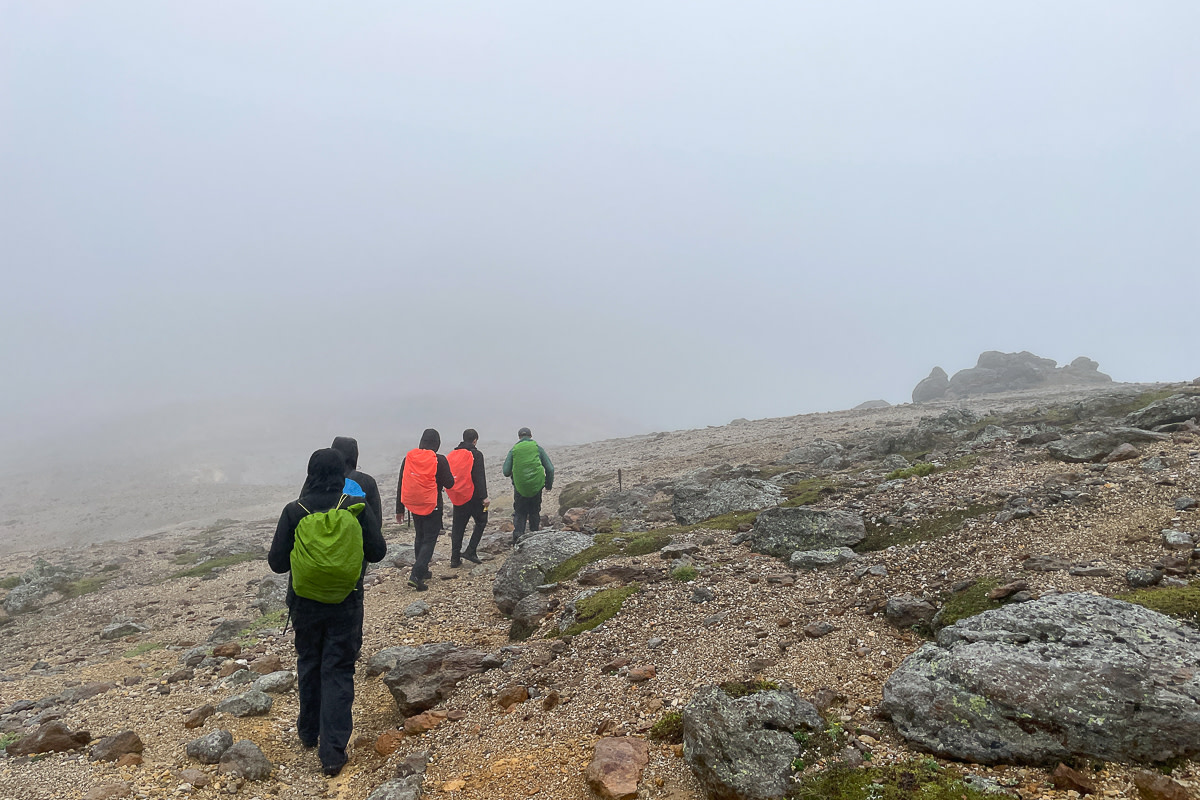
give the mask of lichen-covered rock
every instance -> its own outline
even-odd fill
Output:
[[[217,711],[230,714],[235,717],[260,716],[269,712],[273,704],[273,699],[265,693],[256,689],[252,689],[244,693],[228,698],[215,706]]]
[[[849,548],[843,547],[821,550],[802,550],[793,552],[789,558],[789,565],[795,569],[808,570],[814,570],[846,563],[857,558],[857,554]]]
[[[534,592],[539,585],[545,584],[547,574],[556,567],[594,544],[592,537],[583,533],[559,531],[546,531],[526,536],[497,573],[493,585],[493,597],[500,610],[505,614],[510,614],[521,599]]]
[[[397,705],[399,712],[406,717],[415,715],[432,708],[451,694],[458,682],[467,677],[500,666],[502,660],[485,652],[449,643],[439,643],[412,647],[391,648],[392,666],[383,679]]]
[[[1144,408],[1129,414],[1123,419],[1123,424],[1130,427],[1149,429],[1172,423],[1185,421],[1200,416],[1200,394],[1178,394],[1152,403]]]
[[[979,763],[1050,764],[1073,757],[1125,762],[1157,762],[1200,755],[1200,634],[1165,616],[1130,603],[1094,595],[1070,593],[1003,607],[955,623],[903,662],[884,685],[883,706],[901,734],[913,744],[941,756]]]
[[[189,757],[205,764],[215,764],[219,762],[222,755],[233,745],[234,741],[232,734],[228,731],[219,729],[189,742],[186,747],[186,752]]]
[[[802,507],[787,508],[779,507],[764,511],[759,515],[747,542],[752,551],[782,558],[790,557],[793,552],[807,550],[825,550],[856,546],[866,538],[865,524],[860,513],[842,510],[825,510]]]
[[[731,475],[726,477],[702,480],[696,476],[675,485],[672,503],[672,512],[677,522],[683,525],[694,524],[722,515],[736,512],[755,511],[778,504],[784,497],[782,488],[769,481],[748,477]]]
[[[239,775],[247,780],[260,781],[269,777],[274,767],[258,747],[252,742],[248,740],[240,740],[228,748],[220,757],[218,771],[222,773],[231,773]]]
[[[801,752],[793,733],[823,730],[824,723],[816,708],[792,691],[764,691],[734,699],[716,686],[699,688],[682,713],[685,758],[711,800],[765,800],[784,796],[791,786],[792,762]]]
[[[1154,433],[1131,427],[1116,427],[1100,431],[1062,438],[1047,445],[1047,452],[1055,459],[1070,463],[1099,462],[1123,444],[1164,441],[1170,439],[1167,435]]]

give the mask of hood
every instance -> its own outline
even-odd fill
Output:
[[[346,466],[343,454],[331,448],[316,450],[311,456],[308,465],[308,471],[303,494],[317,494],[329,492],[341,492],[345,484]]]
[[[337,436],[333,441],[331,449],[335,450],[342,454],[348,470],[356,470],[359,456],[358,444],[356,438]]]
[[[435,429],[426,429],[423,433],[420,441],[419,448],[429,450],[436,452],[440,447],[441,442],[440,435]]]

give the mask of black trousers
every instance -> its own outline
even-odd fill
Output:
[[[452,553],[453,560],[458,561],[463,551],[461,545],[469,522],[473,519],[474,523],[473,531],[465,552],[473,556],[475,554],[488,520],[488,513],[483,508],[483,498],[475,498],[460,506],[453,506],[451,535]]]
[[[527,522],[530,533],[538,531],[540,526],[540,513],[542,497],[541,490],[533,497],[526,497],[514,489],[514,541],[525,532]]]
[[[362,647],[363,599],[360,591],[355,591],[341,604],[325,604],[303,598],[295,598],[292,611],[297,659],[299,706],[297,733],[302,743],[309,746],[319,743],[318,754],[323,767],[335,767],[347,762],[346,748],[351,736],[355,664]]]
[[[438,510],[428,515],[412,515],[415,534],[414,548],[415,552],[415,561],[410,575],[410,579],[419,581],[424,579],[433,555],[437,539],[441,532],[443,520],[442,512]]]

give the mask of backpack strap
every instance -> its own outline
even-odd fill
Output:
[[[306,515],[310,515],[312,512],[307,509],[303,504],[298,501],[297,500],[297,505],[302,509],[305,511]]]

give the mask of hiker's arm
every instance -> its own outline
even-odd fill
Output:
[[[364,553],[365,560],[372,563],[381,561],[386,555],[387,547],[381,532],[381,523],[379,518],[368,505],[358,517],[362,529]]]
[[[289,507],[285,507],[279,519],[267,560],[272,572],[282,574],[290,571],[290,555],[294,545],[295,525],[289,514]]]
[[[504,477],[512,477],[513,459],[513,453],[510,449],[502,468],[502,473]]]
[[[383,515],[381,497],[377,483],[371,479],[370,485],[366,487],[366,498],[368,507],[374,511],[376,518],[382,526]]]
[[[437,455],[437,473],[436,477],[437,485],[442,488],[452,488],[455,483],[455,479],[445,456]]]
[[[474,459],[472,469],[472,481],[475,487],[475,497],[480,499],[488,497],[486,478],[486,473],[483,453],[475,451],[473,455]]]
[[[539,444],[538,449],[539,457],[545,470],[546,476],[545,491],[552,491],[554,478],[554,466],[543,448]]]
[[[402,486],[404,470],[406,459],[403,459],[401,465],[397,482],[396,499],[396,513],[397,523],[400,522],[405,510],[401,500],[402,496]]]

